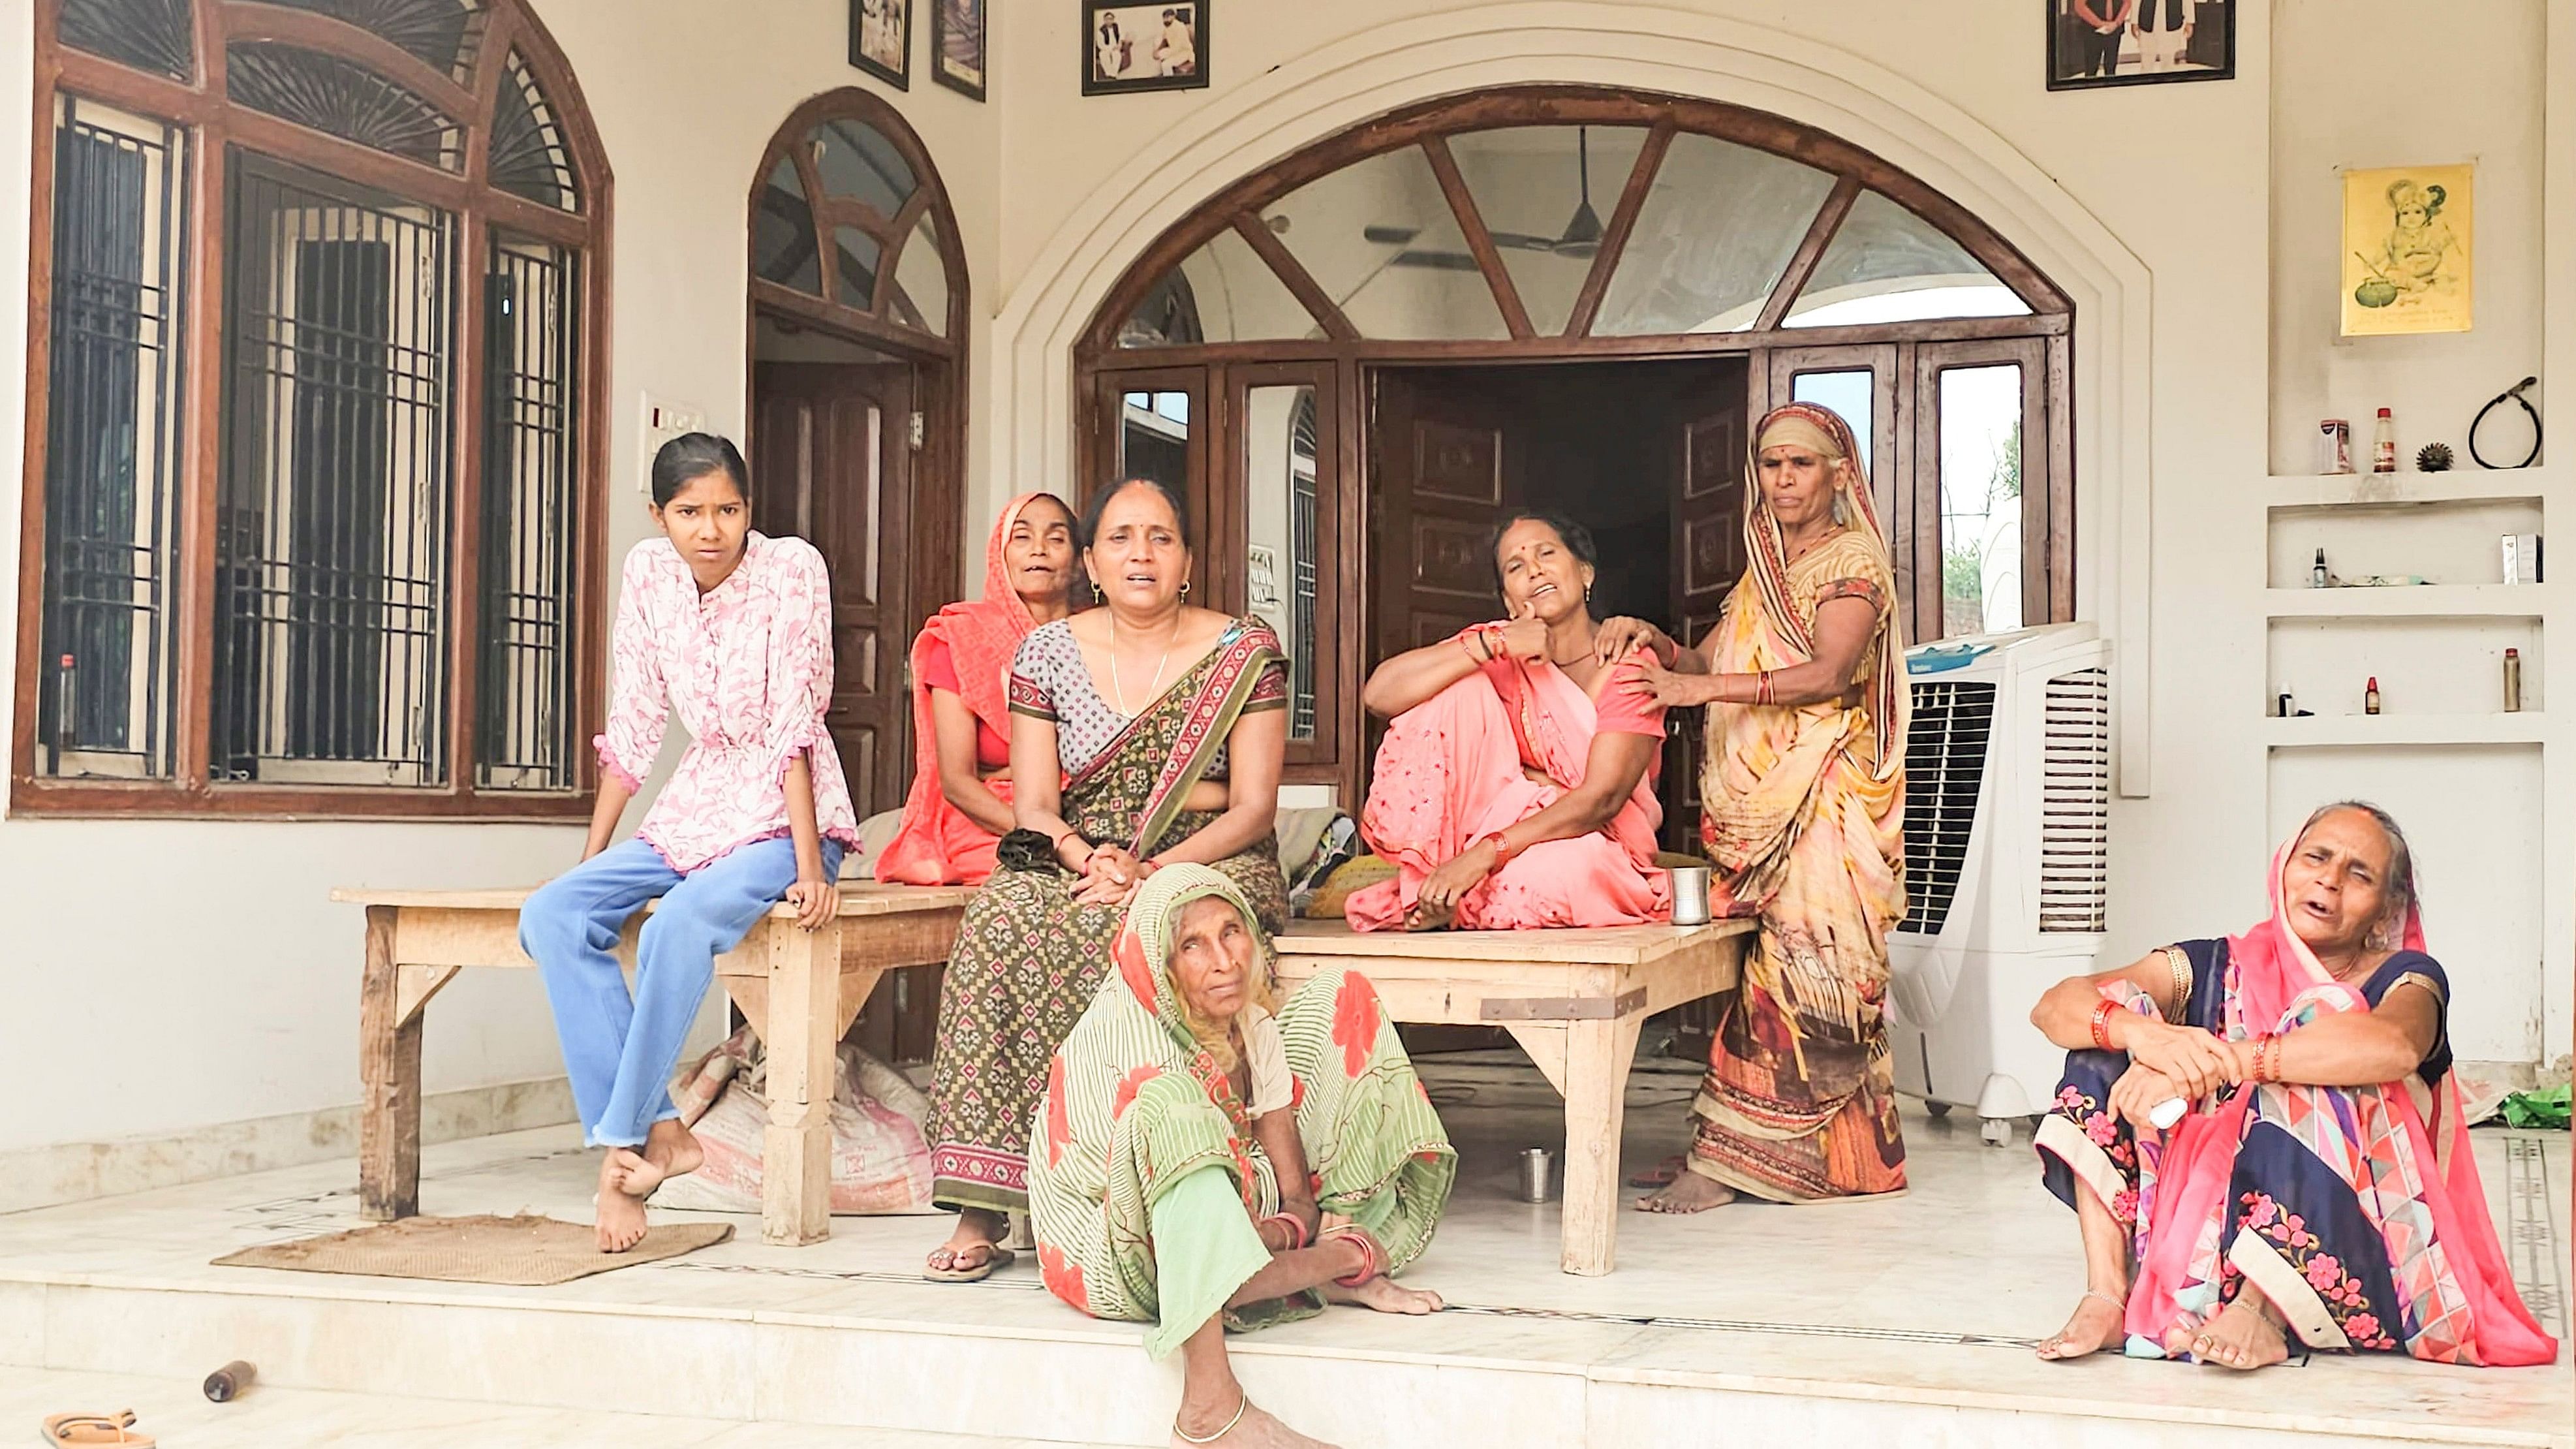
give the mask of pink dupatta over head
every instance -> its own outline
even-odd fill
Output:
[[[2557,1348],[2520,1299],[2494,1229],[2472,1149],[2460,1139],[2463,1111],[2454,1070],[2432,1085],[2411,1077],[2379,1088],[2417,1163],[2432,1164],[2419,1186],[2465,1303],[2466,1321],[2458,1328],[2458,1361],[2491,1366],[2528,1366],[2554,1362]],[[2190,1285],[2203,1224],[2223,1213],[2254,1092],[2244,1089],[2208,1112],[2193,1112],[2166,1135],[2157,1169],[2159,1186],[2145,1260],[2130,1293],[2125,1326],[2130,1334],[2158,1342],[2182,1315],[2175,1294]],[[2359,990],[2335,980],[2288,923],[2284,877],[2296,836],[2277,849],[2271,866],[2269,918],[2228,941],[2228,970],[2235,976],[2229,1035],[2276,1032],[2302,998],[2334,1000],[2344,1010],[2368,1010]],[[2410,904],[2401,944],[2408,950],[2426,950],[2420,910]]]

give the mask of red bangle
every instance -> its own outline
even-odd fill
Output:
[[[1363,1285],[1384,1271],[1385,1264],[1380,1247],[1369,1235],[1355,1226],[1345,1225],[1328,1230],[1322,1235],[1322,1239],[1343,1238],[1355,1242],[1363,1249],[1363,1266],[1349,1275],[1333,1280],[1340,1287],[1355,1288]]]
[[[1498,870],[1511,861],[1520,852],[1509,845],[1500,830],[1482,836],[1470,846],[1491,844],[1495,855],[1494,869]]]
[[[1284,1224],[1289,1231],[1290,1240],[1286,1248],[1278,1251],[1292,1250],[1308,1246],[1310,1241],[1309,1231],[1302,1219],[1290,1212],[1282,1211],[1263,1217],[1257,1226],[1266,1227],[1274,1222]]]
[[[2090,1034],[2095,1047],[2106,1052],[2117,1050],[2110,1037],[2109,1026],[2111,1016],[2120,1009],[2117,1003],[2106,999],[2098,1003],[2093,1009],[2090,1020]]]

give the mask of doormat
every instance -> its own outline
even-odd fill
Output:
[[[641,1242],[623,1254],[600,1253],[592,1226],[530,1215],[506,1217],[483,1215],[453,1218],[419,1216],[341,1233],[244,1249],[213,1260],[215,1265],[519,1286],[550,1286],[621,1268],[669,1259],[729,1240],[735,1232],[730,1223],[683,1223],[650,1227]]]

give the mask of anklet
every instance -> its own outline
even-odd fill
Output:
[[[1194,1435],[1181,1428],[1176,1420],[1173,1430],[1176,1436],[1191,1444],[1208,1444],[1222,1438],[1238,1424],[1248,1409],[1248,1391],[1243,1394],[1235,1414],[1225,1425],[1214,1433],[1203,1437]]]
[[[2088,1287],[2084,1292],[2084,1296],[2100,1300],[2125,1313],[2125,1301],[2100,1292]]]

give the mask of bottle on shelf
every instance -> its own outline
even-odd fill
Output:
[[[2521,708],[2521,662],[2518,649],[2509,647],[2505,650],[2503,664],[2503,712],[2519,712]]]
[[[2330,578],[2323,547],[2316,549],[2308,584],[2313,588],[2329,587]]]
[[[2381,714],[2381,697],[2379,687],[2375,676],[2370,676],[2367,683],[2364,702],[2366,714],[2374,716]]]
[[[2396,471],[2396,444],[2392,410],[2387,407],[2380,407],[2376,415],[2373,451],[2373,473],[2392,473]]]

